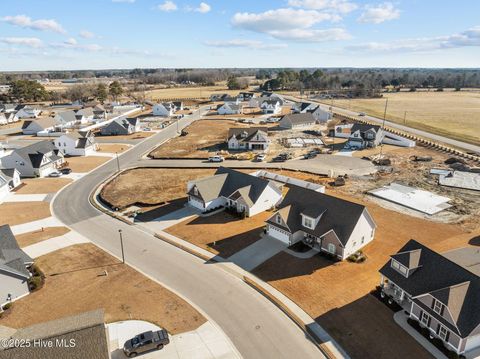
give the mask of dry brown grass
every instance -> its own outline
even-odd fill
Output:
[[[206,158],[219,151],[227,148],[226,144],[229,128],[234,127],[249,127],[239,124],[232,120],[201,120],[195,122],[187,128],[188,136],[177,137],[165,143],[151,152],[150,155],[153,158],[182,158],[186,157],[193,158]]]
[[[16,236],[16,240],[21,248],[49,239],[64,235],[70,231],[67,227],[47,227],[40,230],[26,233]]]
[[[411,92],[385,93],[384,98],[376,99],[333,100],[334,105],[380,117],[384,116],[385,98],[388,98],[387,119],[403,124],[404,115],[407,110],[407,125],[463,141],[480,144],[480,135],[476,129],[480,120],[480,92],[461,91],[457,92],[446,91],[444,92]]]
[[[219,84],[214,86],[194,87],[176,87],[160,89],[151,90],[146,92],[146,98],[152,100],[166,99],[177,98],[199,98],[210,97],[211,94],[218,93],[226,93],[230,95],[236,95],[242,91],[248,91],[246,90],[229,90],[225,84]]]
[[[135,319],[154,323],[166,329],[172,334],[176,334],[196,329],[206,321],[204,317],[185,301],[158,284],[91,244],[81,244],[59,250],[38,258],[36,264],[46,274],[45,287],[17,301],[12,308],[0,321],[0,325],[16,328],[56,319],[104,307],[106,322],[112,322]],[[104,271],[108,272],[107,276],[102,275]]]
[[[265,220],[272,215],[272,212],[264,212],[249,218],[240,219],[224,212],[206,217],[194,217],[168,228],[167,232],[220,256],[226,258],[245,248],[259,239],[265,225]]]
[[[97,135],[98,138],[111,140],[113,143],[116,140],[128,139],[129,140],[139,140],[144,139],[153,135],[157,133],[154,132],[139,132],[127,135],[107,136],[103,136]]]
[[[51,216],[49,204],[48,202],[9,202],[0,204],[0,225],[8,224],[12,226],[25,223],[30,222],[49,217]]]
[[[135,169],[125,171],[104,186],[101,192],[102,199],[114,207],[121,208],[127,207],[136,203],[140,203],[148,205],[153,205],[177,199],[181,197],[185,197],[187,182],[196,179],[212,175],[216,171],[213,169],[189,169],[188,171],[181,169],[150,169]]]
[[[58,191],[65,186],[73,180],[66,178],[32,178],[30,179],[21,179],[24,185],[15,192],[21,194],[38,194],[53,193]]]
[[[130,148],[130,146],[126,144],[106,144],[100,143],[99,146],[98,152],[113,153],[121,153],[125,151]]]
[[[72,157],[66,158],[66,162],[68,162],[68,167],[72,169],[73,172],[80,173],[88,172],[94,169],[104,163],[112,159],[108,157],[92,156],[80,156],[78,157]]]

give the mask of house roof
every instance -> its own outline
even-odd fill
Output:
[[[228,139],[232,138],[232,136],[235,136],[237,140],[247,142],[254,138],[257,133],[260,133],[266,137],[267,135],[268,137],[268,128],[266,127],[251,127],[249,128],[230,128],[229,130]]]
[[[418,268],[414,272],[409,274],[408,278],[404,276],[391,267],[390,260],[380,269],[380,273],[392,281],[414,298],[415,303],[427,310],[451,330],[463,337],[468,336],[480,323],[480,310],[477,309],[480,302],[480,277],[420,243],[414,240],[409,240],[392,258],[398,259],[398,253],[419,252]],[[447,306],[456,324],[451,324],[442,317],[433,312],[430,308],[426,308],[416,297],[426,294],[431,295]]]
[[[289,185],[289,189],[283,200],[277,207],[289,230],[294,233],[300,230],[316,236],[320,236],[332,230],[334,231],[343,246],[346,245],[358,221],[366,208],[362,205],[318,192],[293,185]],[[301,214],[316,218],[320,215],[322,215],[317,225],[313,230],[305,227],[302,224]],[[267,222],[277,225],[272,216]],[[281,211],[288,207],[289,211]]]
[[[10,183],[13,181],[15,174],[16,171],[18,171],[14,168],[0,168],[0,177],[6,180],[8,184],[13,186],[13,183]],[[1,187],[1,183],[0,185]]]
[[[281,121],[285,120],[289,122],[294,125],[297,124],[302,124],[315,123],[315,119],[311,113],[299,113],[297,114],[289,114],[282,117]]]
[[[362,133],[372,129],[377,133],[381,128],[381,126],[368,124],[354,123],[351,129],[351,133],[353,133],[357,131],[358,130]]]
[[[94,115],[94,109],[91,107],[85,107],[87,108],[80,109],[76,111],[76,115],[82,115],[86,117],[90,117]]]
[[[44,141],[37,142],[21,148],[15,149],[14,152],[16,153],[26,161],[30,162],[34,168],[39,168],[42,159],[45,154],[54,151],[55,156],[58,152],[58,150],[55,146],[51,141],[46,140]]]
[[[238,199],[241,195],[247,203],[252,204],[256,202],[270,182],[264,179],[223,167],[219,167],[214,176],[208,177],[194,182],[194,185],[198,190],[200,196],[204,202],[209,202],[222,196],[228,198],[233,195],[232,199]],[[194,194],[191,189],[188,194]]]
[[[64,123],[68,123],[77,121],[76,112],[72,110],[67,111],[61,112],[57,114],[58,117],[60,122]]]
[[[39,126],[44,129],[56,126],[58,124],[57,120],[51,117],[43,117],[45,118],[41,118],[34,120],[25,121],[22,126],[22,130],[28,128],[32,123],[36,123]]]
[[[0,270],[11,272],[28,279],[31,276],[25,265],[33,263],[33,259],[29,257],[26,253],[21,250],[9,225],[2,225],[0,228]]]
[[[75,346],[58,346],[50,347],[33,346],[26,348],[14,348],[0,351],[0,357],[8,359],[41,359],[45,358],[54,359],[62,359],[66,358],[75,359],[81,359],[85,358],[94,359],[105,359],[109,358],[109,354],[107,340],[108,340],[105,328],[103,310],[96,310],[68,317],[37,324],[35,324],[18,330],[10,336],[15,339],[42,340],[64,341],[69,344],[70,340],[75,340]]]
[[[231,109],[232,110],[237,111],[235,110],[239,110],[243,107],[239,104],[238,104],[230,102],[227,102],[225,103],[221,106],[219,108],[223,107],[227,107]]]

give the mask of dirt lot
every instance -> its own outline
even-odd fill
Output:
[[[120,153],[125,151],[130,148],[130,146],[126,144],[105,144],[101,143],[100,145],[99,143],[99,152],[114,153]]]
[[[17,301],[12,308],[0,321],[0,325],[17,328],[104,307],[107,322],[111,322],[134,319],[149,321],[167,329],[169,333],[176,334],[195,329],[206,321],[201,314],[183,300],[153,281],[91,244],[81,244],[62,249],[39,258],[36,263],[46,276],[45,287]],[[107,276],[103,275],[104,271],[108,272]]]
[[[88,172],[94,169],[104,163],[112,159],[108,157],[92,156],[81,156],[79,157],[70,157],[65,159],[68,163],[67,167],[71,168],[73,172],[80,173]]]
[[[249,127],[230,120],[201,120],[195,122],[187,128],[188,135],[183,137],[177,137],[169,141],[151,152],[150,155],[153,158],[170,158],[177,157],[206,158],[221,150],[226,150],[226,144],[229,128],[234,127]]]
[[[219,213],[208,217],[194,217],[168,228],[166,231],[171,234],[179,237],[224,258],[227,258],[235,253],[260,239],[261,234],[265,225],[265,220],[272,215],[272,212],[264,212],[250,218],[240,219],[224,212]]]
[[[389,98],[387,114],[387,119],[403,124],[404,115],[407,110],[407,125],[463,141],[467,141],[478,144],[480,140],[480,134],[476,131],[472,131],[478,124],[480,120],[480,92],[466,91],[454,92],[450,91],[438,92],[418,92],[383,93],[384,98],[372,99],[333,100],[334,105],[380,117],[384,116],[385,98]]]
[[[211,94],[216,93],[226,93],[230,95],[238,95],[239,92],[249,90],[229,90],[225,84],[219,84],[214,86],[192,87],[174,87],[170,88],[158,89],[146,91],[146,99],[155,100],[163,99],[182,98],[195,98],[210,97]]]
[[[101,190],[101,198],[113,207],[124,208],[137,203],[142,203],[148,205],[155,205],[163,202],[170,201],[183,197],[185,197],[187,181],[212,175],[216,171],[213,169],[193,169],[186,171],[182,169],[136,169],[123,172],[111,181]]]
[[[25,223],[30,222],[49,217],[51,216],[50,211],[50,206],[48,202],[9,202],[0,204],[0,225],[7,224],[12,226]]]
[[[21,194],[38,194],[53,193],[58,191],[65,186],[73,180],[66,178],[32,178],[30,179],[22,179],[22,181],[25,184],[18,189],[17,188],[16,193]]]
[[[115,142],[115,140],[122,140],[126,139],[133,140],[137,140],[144,139],[148,137],[152,136],[156,133],[154,132],[139,132],[128,135],[107,136],[97,136],[98,138],[112,140],[110,141]]]
[[[42,241],[64,235],[70,231],[67,227],[47,227],[42,230],[34,231],[15,236],[20,247],[22,248]]]

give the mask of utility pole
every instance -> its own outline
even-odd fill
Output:
[[[118,152],[115,152],[116,156],[116,159],[118,172],[120,172],[120,165],[119,161]]]
[[[385,127],[386,116],[388,103],[388,98],[387,96],[386,100],[384,112],[382,128],[382,132],[384,133]],[[380,147],[380,159],[382,158],[383,152],[383,138]]]
[[[122,256],[122,263],[125,264],[125,260],[124,251],[123,243],[122,230],[120,229],[117,231],[119,232],[121,248]]]

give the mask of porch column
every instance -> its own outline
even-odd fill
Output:
[[[381,275],[380,286],[383,287],[384,283],[384,277],[385,276]]]

